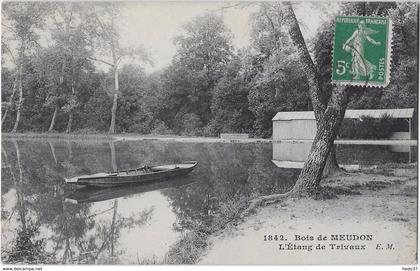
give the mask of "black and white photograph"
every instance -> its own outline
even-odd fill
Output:
[[[69,266],[178,265],[246,265],[297,266],[322,265],[396,265],[398,270],[417,270],[418,258],[418,150],[419,2],[273,1],[106,1],[1,1],[1,263],[3,270],[22,270],[15,267]]]

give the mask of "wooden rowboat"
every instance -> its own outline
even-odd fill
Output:
[[[95,186],[104,187],[124,185],[130,185],[164,179],[186,175],[192,171],[198,163],[197,161],[182,162],[184,163],[150,167],[146,166],[138,168],[114,172],[98,173],[90,175],[85,175],[69,178],[65,178],[65,183],[71,184]]]

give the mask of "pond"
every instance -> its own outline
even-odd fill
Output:
[[[198,226],[210,226],[220,220],[220,209],[229,208],[229,203],[248,197],[277,192],[282,192],[292,187],[299,171],[279,169],[271,162],[272,148],[269,144],[176,143],[151,141],[111,142],[71,141],[25,141],[3,140],[2,199],[2,245],[5,249],[18,248],[17,243],[23,241],[21,236],[33,229],[32,245],[39,241],[43,243],[42,249],[35,247],[39,257],[56,262],[70,263],[136,263],[151,259],[161,260],[171,247],[179,241],[185,231],[189,231]],[[86,202],[76,204],[68,201],[74,194],[74,188],[63,183],[63,178],[115,169],[124,169],[146,164],[152,165],[177,162],[184,160],[198,160],[200,165],[185,179],[121,191],[117,195],[124,195],[119,198],[89,202],[96,194],[85,193]],[[9,251],[12,260],[22,255]]]
[[[353,166],[364,167],[387,163],[409,163],[417,161],[417,146],[401,145],[368,145],[361,143],[363,144],[335,144],[337,161],[342,166]],[[305,161],[310,151],[312,142],[285,141],[283,142],[275,142],[273,145],[273,162],[280,167],[289,167],[302,168]]]
[[[2,260],[6,263],[91,263],[106,264],[114,263],[129,264],[166,262],[165,257],[175,253],[185,246],[186,234],[194,231],[205,232],[224,224],[235,215],[245,200],[259,195],[285,192],[293,186],[299,174],[299,169],[277,167],[272,161],[280,147],[271,144],[189,143],[154,141],[59,141],[2,139],[2,180],[1,184],[2,198]],[[139,186],[115,189],[90,189],[73,187],[64,183],[63,178],[105,171],[130,168],[145,164],[154,165],[178,162],[188,160],[198,160],[198,166],[188,177]],[[405,158],[400,155],[383,155],[390,150],[373,147],[376,151],[365,151],[364,160],[379,162],[402,162]],[[357,148],[338,148],[339,161],[358,163]]]

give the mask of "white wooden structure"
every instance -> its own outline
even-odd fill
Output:
[[[311,148],[316,132],[316,125],[314,111],[303,111],[301,112],[279,112],[273,119],[273,161],[278,167],[287,168],[302,168]],[[412,146],[417,146],[417,140],[412,140],[411,123],[414,113],[414,108],[408,108],[406,109],[391,109],[369,110],[347,110],[344,118],[349,119],[360,119],[364,116],[368,116],[372,118],[381,118],[385,115],[395,119],[405,119],[408,121],[409,131],[399,132],[393,133],[389,139],[379,140],[363,140],[339,139],[335,140],[335,144],[374,145],[390,145],[391,151],[398,152],[409,152],[409,163],[412,159]]]

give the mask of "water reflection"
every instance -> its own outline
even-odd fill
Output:
[[[194,181],[193,179],[188,177],[182,178],[173,178],[169,180],[161,180],[157,182],[125,186],[113,187],[106,188],[90,187],[82,187],[77,189],[65,198],[66,202],[77,204],[103,201],[143,193],[158,190],[160,190],[171,187],[171,188],[179,186],[188,184]]]
[[[233,214],[242,200],[262,194],[285,191],[292,186],[297,177],[298,170],[279,169],[271,163],[272,146],[268,144],[219,144],[160,142],[151,141],[145,142],[39,141],[20,141],[4,139],[2,145],[2,261],[8,263],[141,263],[150,258],[162,261],[167,253],[179,246],[185,232],[190,232],[198,229],[210,229],[225,221],[225,215]],[[142,186],[109,190],[75,189],[63,183],[64,177],[135,167],[144,164],[165,164],[184,160],[197,160],[201,162],[187,178]],[[69,199],[76,200],[79,204],[69,203]],[[22,247],[27,247],[27,251],[22,251]]]
[[[336,153],[338,163],[342,165],[372,165],[384,163],[405,163],[417,161],[415,146],[401,146],[393,145],[389,146],[385,145],[364,145],[336,144]],[[312,142],[284,141],[286,142],[277,142],[273,143],[273,161],[278,167],[285,168],[302,168],[311,148]]]

